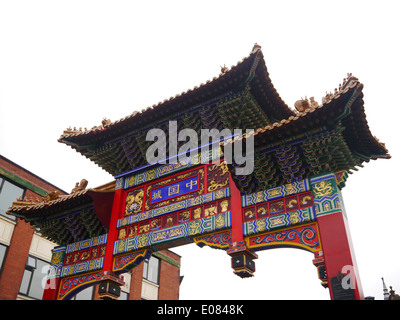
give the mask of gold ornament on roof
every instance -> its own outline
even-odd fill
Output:
[[[312,108],[316,108],[319,107],[318,101],[317,103],[314,98],[315,97],[310,97],[310,103]]]
[[[295,102],[295,107],[298,112],[304,112],[308,109],[312,108],[313,109],[319,107],[318,101],[317,103],[314,98],[315,97],[310,97],[310,101],[306,96],[304,99],[302,98],[299,100]]]
[[[32,205],[39,202],[41,201],[38,199],[37,198],[35,203],[32,198],[28,199],[23,199],[22,197],[18,197],[16,201],[13,202],[12,207],[19,207]]]
[[[111,120],[107,118],[103,118],[102,122],[102,126],[104,127],[111,124]]]
[[[347,90],[347,88],[352,87],[358,80],[359,79],[351,74],[353,73],[347,73],[347,78],[344,78],[342,83],[337,86],[339,87],[334,89],[334,93],[330,92],[331,93],[326,92],[326,94],[322,99],[322,103],[324,104],[328,103],[337,96],[338,96]]]
[[[80,191],[85,190],[88,184],[88,181],[86,179],[82,179],[79,184],[78,181],[73,189],[72,188],[71,194],[73,194]]]
[[[51,201],[55,200],[59,198],[59,191],[57,190],[53,190],[55,191],[50,192],[45,196],[43,198],[43,202],[46,203],[50,201]]]
[[[78,129],[75,127],[72,128],[71,126],[64,130],[63,135],[68,135],[82,133],[86,133],[89,131],[98,130],[101,130],[105,128],[107,126],[112,124],[111,120],[107,118],[103,118],[101,125],[97,126],[94,126],[89,130],[85,127],[86,128],[79,127],[79,129]]]
[[[259,44],[255,43],[254,45],[251,53],[254,53],[261,49],[261,46]]]

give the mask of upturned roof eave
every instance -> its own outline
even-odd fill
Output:
[[[242,135],[241,137],[237,137],[232,141],[224,142],[223,145],[245,139],[253,135],[255,139],[255,144],[259,143],[263,140],[272,142],[277,139],[281,139],[289,136],[294,133],[299,125],[306,125],[309,130],[319,128],[327,124],[330,125],[344,119],[352,113],[354,114],[354,108],[362,108],[363,104],[362,100],[358,104],[354,104],[357,98],[362,97],[362,92],[363,86],[360,82],[355,81],[346,89],[336,94],[329,100],[315,108],[310,108],[302,112],[298,112],[296,115],[264,127]],[[362,132],[365,140],[370,147],[368,154],[361,154],[356,151],[354,152],[365,158],[365,160],[382,158],[383,159],[390,159],[391,157],[384,144],[374,137],[369,129],[365,114],[362,109],[357,115],[357,124]],[[353,130],[357,130],[357,128],[350,128]]]
[[[115,189],[115,180],[108,183],[94,188],[92,188],[83,190],[66,195],[60,195],[57,199],[46,202],[34,202],[25,200],[21,201],[15,201],[6,213],[23,219],[29,222],[46,217],[60,214],[60,212],[70,212],[75,211],[84,206],[90,205],[93,200],[91,194],[107,194],[114,193]]]

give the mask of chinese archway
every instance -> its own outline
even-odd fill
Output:
[[[193,242],[201,247],[208,246],[225,251],[231,258],[232,272],[243,278],[254,276],[257,251],[283,247],[299,248],[314,253],[313,262],[322,285],[329,288],[331,299],[364,299],[353,252],[341,190],[345,185],[349,175],[371,159],[390,158],[387,149],[370,132],[364,110],[363,85],[350,73],[334,92],[326,95],[320,105],[313,98],[296,101],[295,109],[289,108],[278,95],[269,77],[260,46],[255,45],[250,55],[231,68],[222,68],[219,76],[195,88],[114,122],[104,119],[102,125],[88,130],[66,129],[58,141],[71,147],[114,176],[115,180],[98,188],[86,189],[87,181],[82,180],[69,195],[61,196],[55,193],[39,200],[16,200],[8,212],[29,222],[40,229],[42,235],[59,244],[53,251],[51,267],[43,299],[69,299],[88,286],[99,284],[99,295],[105,299],[118,297],[123,280],[121,274],[130,270],[158,251]],[[152,142],[146,141],[146,133],[153,127],[167,130],[171,121],[175,121],[178,129],[189,128],[200,134],[201,129],[252,129],[251,132],[222,143],[218,149],[199,149],[195,156],[176,163],[150,164],[146,161],[146,152]],[[254,139],[254,168],[250,175],[235,174],[240,164],[224,162],[224,151],[228,144],[243,143],[250,138]],[[352,274],[346,287],[342,284],[350,269]]]

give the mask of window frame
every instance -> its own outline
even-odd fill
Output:
[[[6,259],[9,247],[9,246],[5,244],[0,242],[0,247],[4,247],[4,256],[1,258],[0,263],[0,276],[2,272],[3,265]]]
[[[71,300],[82,301],[88,301],[93,300],[94,296],[95,288],[96,288],[95,285],[90,285],[81,291],[75,294],[71,299]],[[90,299],[83,298],[87,293],[88,295],[88,288],[91,291],[89,295],[90,295]],[[83,293],[84,293],[84,296],[80,295]]]
[[[21,198],[23,199],[25,196],[27,188],[22,186],[14,181],[9,179],[2,175],[0,175],[0,198],[4,187],[5,182],[6,182],[22,190]],[[0,216],[1,216],[13,221],[16,221],[16,217],[15,216],[9,215],[4,212],[5,213],[0,212]],[[9,205],[11,208],[12,202]],[[13,200],[13,201],[17,200],[17,198]]]
[[[43,280],[47,275],[42,272],[43,270],[43,265],[41,270],[39,270],[40,266],[39,267],[38,260],[39,260],[42,264],[50,266],[49,262],[39,258],[32,255],[28,255],[26,262],[22,280],[21,281],[18,293],[19,294],[23,296],[27,297],[31,299],[40,300],[42,299],[42,295],[40,298],[33,296],[31,291],[32,287],[32,284],[34,281],[35,272],[39,272],[42,276],[43,275],[41,283],[42,285],[43,281]],[[29,263],[34,259],[34,265]],[[26,286],[26,290],[22,291],[21,290],[22,285],[24,290]],[[26,285],[25,281],[29,282]],[[28,279],[27,280],[24,278],[28,277]],[[44,291],[44,289],[42,286],[42,290]]]
[[[145,259],[143,263],[144,263],[143,270],[143,274],[142,278],[147,281],[154,284],[159,285],[160,277],[161,263],[161,259],[157,258],[158,257],[151,256],[150,259]],[[156,281],[153,280],[153,276],[152,278],[149,278],[149,266],[151,266],[151,260],[153,261],[157,261],[156,280]]]

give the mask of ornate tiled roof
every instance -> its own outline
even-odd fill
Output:
[[[90,188],[86,189],[87,182],[84,178],[80,184],[77,183],[76,187],[72,190],[70,194],[60,196],[58,192],[52,192],[43,197],[34,199],[24,199],[20,198],[13,202],[12,206],[7,211],[8,214],[13,214],[18,216],[18,213],[31,212],[31,217],[39,211],[41,215],[45,211],[50,211],[54,210],[56,212],[63,211],[59,209],[65,209],[67,205],[77,206],[80,202],[82,204],[93,201],[89,194],[114,193],[115,189],[115,181],[106,184],[95,188]]]
[[[334,92],[326,95],[320,105],[313,98],[300,100],[295,103],[295,109],[289,108],[280,97],[273,85],[268,73],[260,46],[256,44],[249,55],[230,68],[223,67],[219,76],[194,88],[158,103],[139,112],[134,112],[126,117],[114,122],[104,119],[102,125],[88,130],[67,129],[58,141],[68,145],[97,164],[112,175],[116,175],[139,168],[147,164],[146,151],[149,145],[145,138],[147,131],[154,126],[168,132],[165,124],[166,120],[178,120],[178,128],[191,128],[195,130],[216,128],[220,129],[227,128],[254,129],[256,148],[261,150],[285,140],[308,134],[312,131],[325,127],[326,131],[338,125],[342,127],[344,140],[343,144],[351,150],[346,150],[356,156],[356,163],[373,159],[390,157],[384,145],[372,136],[365,116],[362,90],[363,86],[355,77],[349,74]],[[341,169],[348,170],[342,160]]]
[[[60,244],[64,244],[82,240],[105,233],[108,228],[112,203],[115,189],[115,181],[96,188],[85,189],[87,182],[82,184],[86,180],[82,180],[80,185],[75,187],[69,195],[60,195],[55,192],[49,194],[44,197],[35,199],[17,199],[7,211],[7,213],[23,219],[40,230],[41,234],[50,240]]]
[[[30,212],[33,214],[37,212],[43,213],[45,209],[49,211],[55,208],[59,209],[62,205],[74,203],[75,206],[81,200],[84,204],[88,199],[88,192],[90,188],[67,195],[60,195],[50,200],[46,201],[44,198],[40,199],[39,198],[33,199],[22,199],[20,198],[13,202],[12,206],[8,209],[7,214],[12,214],[18,216],[23,213]]]
[[[363,94],[362,92],[363,86],[358,79],[350,73],[333,93],[327,93],[323,99],[321,105],[315,102],[311,103],[306,99],[300,100],[295,103],[297,110],[296,114],[280,121],[257,129],[249,133],[242,134],[242,137],[236,137],[235,141],[245,139],[252,135],[256,138],[256,145],[267,145],[279,139],[298,134],[301,127],[304,132],[325,125],[330,125],[342,121],[346,129],[344,133],[347,142],[351,148],[367,158],[375,159],[380,158],[391,158],[385,144],[380,142],[376,137],[371,134],[364,110]],[[232,139],[223,144],[231,143]]]
[[[145,108],[140,111],[135,111],[123,118],[113,122],[105,118],[100,126],[95,126],[90,129],[74,128],[67,128],[60,137],[58,141],[72,146],[84,140],[107,135],[113,136],[113,131],[117,134],[131,130],[128,126],[143,126],[143,120],[155,121],[158,118],[162,118],[175,112],[186,109],[194,105],[216,97],[232,89],[236,90],[251,81],[253,77],[257,77],[257,85],[254,86],[254,94],[259,97],[259,101],[265,100],[264,102],[277,113],[279,119],[291,116],[293,112],[282,100],[273,85],[267,71],[261,48],[258,44],[255,44],[250,54],[229,68],[225,67],[221,67],[221,73],[209,80],[195,87]]]
[[[223,67],[220,74],[216,77],[182,93],[139,111],[133,113],[119,120],[112,122],[105,118],[101,125],[87,130],[67,128],[57,141],[64,143],[91,160],[111,174],[115,175],[138,168],[146,164],[145,150],[148,146],[145,137],[148,130],[153,127],[161,128],[167,120],[178,120],[179,125],[197,130],[217,127],[230,128],[255,128],[287,118],[295,114],[283,101],[275,89],[267,71],[261,47],[256,44],[249,55],[230,68]],[[235,117],[240,111],[244,114]]]

